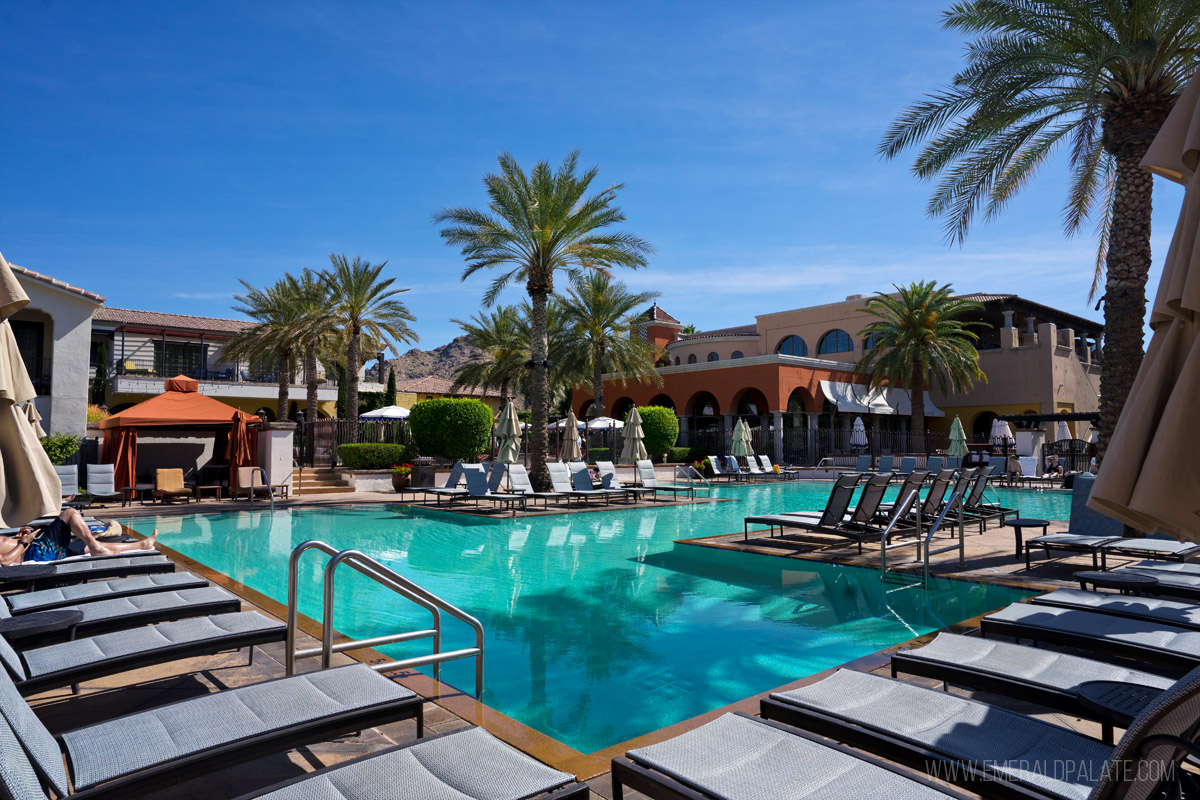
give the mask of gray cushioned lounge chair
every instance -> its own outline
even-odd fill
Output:
[[[865,798],[886,798],[890,800],[942,800],[967,796],[876,758],[792,728],[742,714],[726,714],[706,724],[663,742],[634,750],[612,761],[614,797],[621,800],[626,786],[652,798],[718,800],[749,798],[756,800],[858,800]]]
[[[446,497],[451,499],[466,494],[466,487],[459,485],[463,482],[464,464],[460,461],[453,465],[445,483],[442,487],[422,487],[412,490],[434,495],[436,501],[439,505],[442,497]]]
[[[363,800],[389,797],[422,800],[426,798],[483,798],[490,800],[586,800],[589,790],[569,774],[552,769],[509,746],[480,728],[470,729],[434,736],[328,767],[241,797],[236,800]]]
[[[0,661],[23,694],[30,694],[151,665],[247,647],[253,657],[253,646],[285,640],[286,626],[255,611],[247,611],[192,618],[133,628],[44,646],[18,652],[0,636]]]
[[[763,454],[758,457],[764,471],[770,473],[774,474],[775,465],[773,465],[768,455]],[[801,471],[796,469],[779,465],[779,476],[788,478],[798,476]]]
[[[1091,476],[1077,476],[1072,487],[1071,509],[1068,532],[1035,537],[1024,542],[1026,569],[1030,569],[1030,552],[1035,547],[1041,547],[1046,558],[1050,558],[1051,551],[1059,551],[1076,554],[1091,554],[1094,569],[1100,566],[1097,560],[1103,546],[1123,538],[1125,525],[1086,506],[1095,478]]]
[[[1057,800],[1105,800],[1158,797],[1164,776],[1173,779],[1184,756],[1200,752],[1194,743],[1200,723],[1200,668],[1177,681],[1141,712],[1114,748],[1069,729],[960,696],[875,675],[842,669],[820,682],[792,691],[773,694],[760,705],[764,717],[799,726],[927,772],[992,797],[1053,798]]]
[[[940,456],[930,456],[926,458],[925,470],[928,472],[935,475],[944,469],[944,457]]]
[[[511,492],[521,494],[528,499],[542,499],[544,507],[548,507],[549,502],[569,499],[569,495],[557,492],[537,492],[530,481],[526,468],[521,464],[514,464],[507,467],[511,482]]]
[[[906,478],[916,470],[916,458],[912,456],[901,456],[900,465],[894,471],[894,477]],[[929,470],[922,470],[927,473]]]
[[[467,493],[461,498],[473,500],[477,503],[482,500],[511,507],[519,505],[524,508],[526,500],[524,495],[517,493],[504,493],[493,491],[481,465],[464,465],[464,475],[467,485]],[[498,474],[502,480],[505,465],[497,463],[491,470],[492,475]]]
[[[665,484],[659,481],[652,461],[648,459],[636,461],[636,465],[641,485],[656,492],[671,492],[673,499],[680,493],[691,495],[695,492],[695,487],[681,484]]]
[[[625,492],[628,496],[637,500],[649,494],[653,499],[657,493],[652,488],[633,486],[624,486],[617,477],[615,464],[610,461],[597,461],[596,466],[602,482],[602,486],[607,489]]]
[[[1017,603],[983,617],[980,623],[981,636],[1006,636],[1082,648],[1110,655],[1135,659],[1184,670],[1200,666],[1200,632],[1156,622],[1152,622],[1075,609]]]
[[[1164,533],[1148,537],[1137,537],[1123,538],[1100,545],[1101,569],[1107,570],[1106,556],[1113,555],[1139,557],[1145,559],[1166,559],[1180,561],[1200,553],[1200,545],[1190,542],[1183,542],[1167,537]]]
[[[707,456],[712,474],[714,480],[722,478],[729,480],[734,480],[737,476],[728,472],[721,459],[716,456]]]
[[[163,591],[173,591],[203,587],[209,585],[206,580],[190,572],[174,572],[113,579],[5,595],[1,601],[15,614],[43,611],[95,600],[117,598]]]
[[[1033,598],[1031,602],[1038,605],[1048,605],[1066,608],[1074,608],[1153,622],[1159,622],[1178,627],[1200,631],[1200,605],[1156,598],[1128,596],[1107,592],[1086,591],[1074,589],[1060,589],[1053,592]]]
[[[86,469],[86,491],[89,501],[118,502],[124,500],[123,492],[117,490],[115,486],[115,464],[87,464]]]
[[[0,676],[0,711],[8,736],[0,732],[0,739],[15,738],[21,746],[5,752],[5,764],[27,755],[41,791],[16,797],[45,797],[47,786],[59,797],[130,798],[198,774],[399,719],[416,718],[420,735],[422,698],[361,663],[349,666],[273,680],[210,694],[91,725],[53,736],[6,677]],[[4,767],[4,774],[15,773],[27,784],[29,771],[18,764]]]
[[[1200,577],[1200,563],[1190,563],[1170,561],[1144,560],[1128,566],[1124,569],[1139,571],[1148,571],[1152,574],[1166,573],[1196,576]]]
[[[872,472],[872,456],[868,454],[857,455],[853,471],[862,474]]]
[[[1155,568],[1151,569],[1135,566],[1115,570],[1114,572],[1134,572],[1154,577],[1158,582],[1154,589],[1155,594],[1181,598],[1200,602],[1200,575],[1184,571],[1167,571]]]
[[[580,498],[587,502],[593,499],[604,499],[606,506],[614,497],[625,497],[625,492],[619,490],[602,488],[595,489],[587,465],[582,462],[573,462],[568,466],[570,473],[571,484],[573,488],[572,496]]]
[[[52,562],[39,562],[39,566],[52,566],[54,571],[51,575],[38,579],[36,583],[45,586],[117,578],[129,576],[167,573],[175,571],[175,563],[156,551],[148,550],[123,554],[118,556],[74,557]],[[0,567],[0,590],[10,581],[5,578],[5,568]],[[27,583],[27,579],[18,577],[12,580],[21,583]]]

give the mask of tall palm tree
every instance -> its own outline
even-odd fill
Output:
[[[306,268],[296,281],[297,299],[300,305],[302,318],[302,329],[300,339],[304,344],[304,370],[306,385],[306,398],[305,421],[312,424],[317,418],[319,384],[317,374],[318,356],[324,343],[337,334],[337,321],[335,300],[322,274]]]
[[[259,290],[244,280],[240,281],[245,289],[245,294],[236,296],[234,310],[251,318],[256,324],[231,338],[223,350],[227,359],[251,363],[272,358],[276,363],[276,375],[278,386],[276,420],[286,420],[296,343],[303,330],[303,310],[296,279],[289,274],[269,286]]]
[[[335,316],[343,330],[346,346],[346,413],[349,419],[358,419],[358,397],[360,358],[360,347],[364,336],[396,354],[395,342],[418,343],[420,338],[408,323],[415,321],[415,317],[398,297],[405,289],[392,289],[395,278],[379,279],[386,262],[374,265],[356,256],[349,261],[344,254],[330,254],[331,268],[324,273],[334,299]]]
[[[529,328],[517,307],[501,306],[488,313],[478,312],[468,320],[451,319],[464,333],[471,345],[482,352],[456,369],[453,389],[457,390],[466,387],[497,388],[506,400],[511,390],[521,385],[526,373],[525,365],[529,348]]]
[[[577,176],[578,151],[572,151],[555,171],[546,161],[539,161],[527,175],[508,152],[499,157],[500,174],[488,174],[484,181],[489,201],[487,210],[448,208],[434,214],[434,222],[445,225],[440,234],[447,244],[459,247],[467,263],[462,276],[463,280],[480,270],[495,268],[502,270],[484,294],[485,304],[492,305],[504,289],[515,281],[524,283],[530,302],[530,312],[531,429],[529,448],[533,482],[540,489],[550,486],[545,464],[548,449],[547,406],[549,396],[546,311],[548,299],[553,293],[555,273],[561,271],[573,277],[587,270],[607,271],[611,267],[641,268],[652,249],[649,243],[629,233],[605,231],[626,219],[614,200],[622,185],[616,184],[587,195],[598,171],[595,167]]]
[[[630,334],[631,327],[639,310],[658,296],[656,292],[632,293],[624,283],[613,280],[609,274],[595,272],[583,276],[573,282],[567,295],[560,302],[566,336],[563,368],[582,379],[576,383],[590,381],[594,398],[590,412],[594,417],[606,414],[602,377],[604,373],[617,373],[622,383],[629,379],[661,385],[662,379],[655,368],[658,352],[648,341]]]
[[[1144,289],[1151,262],[1150,235],[1153,177],[1138,164],[1200,60],[1200,0],[963,0],[942,15],[944,27],[971,36],[964,67],[945,88],[906,109],[889,129],[878,149],[889,158],[925,140],[912,169],[919,178],[939,181],[927,208],[931,215],[945,217],[947,236],[961,242],[981,205],[987,219],[997,216],[1054,151],[1069,148],[1070,184],[1064,215],[1065,232],[1072,236],[1099,206],[1100,240],[1092,292],[1104,277],[1105,345],[1101,368],[1100,449],[1105,447],[1139,367],[1143,351]]]
[[[880,292],[868,300],[862,311],[875,317],[861,332],[862,339],[872,341],[872,347],[865,350],[855,366],[856,373],[868,376],[872,385],[906,386],[911,392],[911,424],[913,433],[925,432],[924,393],[932,381],[945,393],[951,389],[962,392],[968,391],[977,379],[988,380],[980,368],[975,344],[979,337],[969,328],[985,324],[958,319],[965,312],[983,310],[983,304],[954,297],[950,285],[930,281],[895,287],[896,296]]]

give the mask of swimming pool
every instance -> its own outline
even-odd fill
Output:
[[[339,549],[357,547],[481,619],[486,631],[486,704],[580,751],[590,753],[1026,597],[1028,592],[994,585],[939,579],[929,590],[881,583],[875,570],[673,544],[674,540],[738,531],[746,514],[823,504],[829,484],[793,484],[722,488],[717,494],[741,501],[513,519],[479,519],[394,505],[318,507],[129,519],[122,521],[145,534],[157,526],[163,544],[281,602],[286,602],[286,560],[293,547],[306,539],[323,539]],[[400,604],[394,595],[349,571],[338,580],[336,627],[356,639],[428,624],[428,615]],[[310,552],[301,564],[301,612],[318,618],[321,555]],[[468,690],[473,686],[473,661],[463,660],[443,667],[443,680]],[[474,645],[467,626],[448,618],[443,647],[448,650]],[[397,658],[428,652],[428,641],[380,648]]]

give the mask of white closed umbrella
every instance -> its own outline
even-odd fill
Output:
[[[48,435],[41,425],[42,418],[35,405],[34,401],[30,400],[25,403],[25,413],[26,417],[33,429],[35,436],[39,439],[43,438]]]
[[[995,444],[1002,447],[1006,441],[1010,443],[1015,440],[1008,422],[998,418],[993,421],[992,431],[989,438]]]
[[[851,447],[856,448],[863,448],[867,447],[868,443],[865,426],[861,418],[856,416],[853,422],[850,443]]]
[[[520,442],[521,432],[520,423],[513,403],[511,399],[506,402],[495,427],[495,434],[497,441],[497,461],[506,464],[512,464],[520,460]]]
[[[1056,440],[1060,441],[1073,438],[1066,421],[1061,420],[1057,423],[1056,432]]]
[[[745,455],[749,457],[754,455],[754,447],[752,435],[752,429],[749,423],[743,421],[743,426],[742,435],[745,447]]]
[[[370,411],[359,415],[359,419],[372,420],[400,420],[407,419],[409,415],[409,410],[403,407],[396,405],[392,405]]]
[[[562,445],[560,449],[560,461],[567,462],[579,460],[582,456],[580,445],[577,420],[572,410],[565,420]]]
[[[648,455],[643,441],[644,435],[640,414],[635,406],[630,411],[623,430],[624,445],[620,455],[620,463],[633,464],[637,461],[647,459]]]

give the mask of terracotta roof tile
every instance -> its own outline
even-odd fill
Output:
[[[685,341],[699,339],[726,337],[733,337],[754,336],[758,335],[757,327],[753,323],[748,325],[744,325],[698,332],[682,336],[676,341]]]
[[[158,312],[106,307],[98,310],[93,317],[93,321],[148,328],[207,332],[229,334],[238,333],[254,325],[252,321],[220,318],[213,318]]]
[[[638,321],[654,321],[675,324],[681,324],[679,320],[675,318],[663,310],[655,303],[653,306],[638,317]]]
[[[463,387],[456,391],[451,391],[453,380],[434,376],[427,376],[422,378],[397,382],[397,391],[401,392],[467,396],[472,395],[479,396],[500,397],[500,391],[493,389],[484,389],[480,387]]]
[[[12,263],[7,262],[14,272],[27,278],[51,285],[62,290],[84,297],[97,303],[105,303],[105,298],[97,293],[74,286],[63,281]]]

